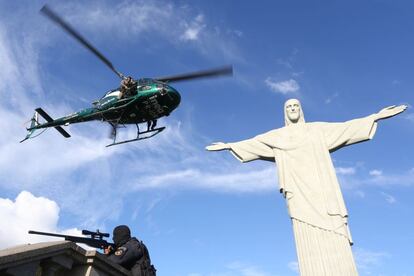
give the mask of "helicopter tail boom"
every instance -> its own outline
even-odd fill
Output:
[[[34,110],[46,120],[46,121],[50,123],[54,121],[42,108],[38,108]],[[61,126],[55,126],[55,129],[60,133],[66,138],[69,138],[70,136],[70,134],[64,130]]]
[[[48,127],[42,126],[38,119],[39,115],[43,117],[48,123],[50,123],[54,121],[42,108],[36,108],[33,116],[30,121],[30,127],[27,128],[28,133],[24,139],[19,142],[21,143],[28,139],[37,137],[38,136],[43,133],[44,132],[42,132],[37,135],[33,136],[36,131],[42,128],[46,129]],[[60,133],[66,138],[70,138],[70,134],[64,130],[61,126],[55,126],[55,129]]]

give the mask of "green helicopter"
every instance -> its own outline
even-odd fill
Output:
[[[86,108],[79,111],[53,120],[42,108],[36,108],[33,116],[30,121],[30,126],[26,128],[28,132],[26,136],[21,142],[39,136],[46,129],[53,127],[66,138],[70,138],[70,134],[61,127],[71,124],[97,120],[108,122],[112,130],[111,135],[114,141],[106,147],[149,138],[155,136],[165,129],[165,127],[156,127],[157,119],[167,116],[177,108],[181,99],[179,92],[169,84],[172,82],[224,75],[232,75],[232,66],[227,66],[206,70],[176,75],[152,78],[146,78],[134,79],[125,76],[114,68],[111,62],[94,47],[71,26],[60,17],[53,11],[45,5],[41,10],[41,12],[63,29],[94,54],[118,76],[122,81],[120,87],[109,91],[100,99],[92,103],[92,107]],[[122,141],[117,141],[117,130],[119,126],[123,126],[133,124],[137,127],[137,134],[136,138]],[[147,130],[141,131],[138,125],[143,123],[147,123]],[[39,122],[39,114],[46,121],[44,122]]]

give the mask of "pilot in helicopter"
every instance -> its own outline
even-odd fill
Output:
[[[127,98],[135,94],[137,89],[137,82],[134,80],[133,80],[131,76],[129,76],[127,77],[122,79],[120,87],[121,97],[122,98]]]

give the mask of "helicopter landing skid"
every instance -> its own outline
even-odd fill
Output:
[[[165,128],[166,127],[162,127],[151,129],[146,131],[140,132],[138,126],[137,127],[137,136],[135,139],[131,139],[118,142],[114,141],[116,140],[116,136],[114,139],[113,143],[106,146],[107,147],[118,145],[131,142],[137,141],[150,138],[158,134],[164,130]],[[139,136],[143,134],[151,134],[143,137],[141,137]]]

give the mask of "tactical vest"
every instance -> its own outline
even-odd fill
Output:
[[[151,264],[151,262],[148,250],[144,243],[142,241],[138,241],[139,250],[143,253],[143,255],[136,263],[131,269],[131,272],[133,276],[156,276],[156,271],[155,267]]]

